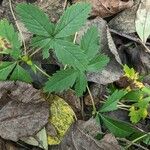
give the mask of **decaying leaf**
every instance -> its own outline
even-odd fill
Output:
[[[21,140],[28,144],[35,146],[37,146],[44,149],[44,150],[48,150],[47,135],[45,128],[44,128],[41,130],[33,137],[22,138]]]
[[[39,0],[41,1],[37,1],[36,4],[48,14],[52,21],[53,22],[59,21],[57,20],[59,19],[61,14],[62,14],[63,10],[65,7],[65,0],[45,0],[47,1],[43,0]]]
[[[109,48],[112,53],[113,54],[114,54],[116,60],[121,66],[122,64],[121,60],[117,51],[117,49],[114,42],[110,32],[108,27],[107,29],[107,34],[108,44]]]
[[[41,95],[39,91],[35,89],[30,85],[25,83],[19,82],[0,82],[0,136],[5,139],[10,139],[8,140],[16,141],[23,137],[31,136],[36,133],[48,122],[49,112],[49,105]]]
[[[135,22],[136,26],[136,30],[139,36],[142,41],[142,42],[146,43],[148,36],[149,38],[150,32],[150,27],[149,29],[150,25],[150,1],[148,0],[141,0],[141,2],[139,8],[137,12],[137,16],[135,17],[137,17]]]
[[[65,100],[73,110],[77,116],[77,118],[81,118],[81,106],[79,97],[74,93],[76,92],[71,89],[68,90],[63,92],[62,92],[58,94],[57,95]]]
[[[66,132],[71,125],[74,121],[74,113],[70,106],[62,99],[60,97],[56,96],[52,97],[52,98],[50,97],[51,104],[50,109],[50,113],[51,115],[49,119],[49,123],[52,124],[55,129],[56,133],[57,132],[56,136],[55,134],[52,134],[52,132],[48,132],[48,144],[51,145],[55,145],[60,143],[66,133]]]
[[[98,16],[102,17],[102,18],[111,16],[123,10],[132,6],[133,4],[133,0],[124,0],[126,1],[120,0],[74,0],[75,2],[82,1],[88,2],[91,3],[93,8],[92,13],[93,16]]]
[[[141,0],[134,0],[134,5],[132,7],[125,10],[119,13],[114,17],[112,18],[108,24],[110,28],[111,28],[124,33],[135,33],[136,31],[135,24],[136,12],[138,8],[140,1]]]
[[[84,129],[78,123],[74,124],[73,124],[69,131],[66,135],[62,142],[58,145],[58,149],[56,150],[78,150],[97,150],[120,150],[120,147],[117,142],[114,136],[107,135],[107,139],[110,139],[108,140],[107,141],[105,137],[102,141],[98,141],[94,139],[94,138],[84,131]],[[90,134],[90,131],[89,132]]]

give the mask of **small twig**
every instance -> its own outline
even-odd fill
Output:
[[[63,11],[64,10],[66,9],[68,4],[68,0],[65,0],[63,7]]]
[[[87,89],[92,103],[93,109],[94,114],[96,114],[97,110],[96,112],[96,107],[94,101],[94,99],[90,90],[88,86],[87,85]]]
[[[108,28],[110,29],[109,30],[110,32],[118,35],[126,38],[133,41],[143,45],[145,48],[148,49],[145,47],[147,45],[148,46],[150,46],[150,43],[146,43],[145,45],[145,46],[144,46],[142,42],[141,44],[141,40],[138,38],[136,38],[132,36],[128,35],[124,33],[121,33],[113,29]],[[149,50],[149,52],[150,52],[150,51]]]
[[[26,46],[22,32],[17,22],[17,20],[12,7],[12,2],[13,1],[9,0],[9,5],[11,13],[15,22],[21,37],[23,43],[24,49],[24,54],[26,55],[27,54],[27,50]]]
[[[144,47],[146,52],[150,53],[150,49],[139,39],[140,44]]]

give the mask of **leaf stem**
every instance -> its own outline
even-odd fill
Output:
[[[129,149],[130,145],[131,146],[138,141],[144,138],[150,134],[150,132],[147,133],[137,138],[132,141],[131,142],[130,144],[125,147],[126,150]]]
[[[131,106],[130,105],[126,105],[120,102],[118,102],[119,106],[126,107],[127,108],[131,108]]]
[[[88,86],[87,85],[87,89],[92,103],[93,109],[93,114],[95,115],[97,113],[96,108],[94,101],[94,99],[90,90]]]
[[[41,48],[38,48],[38,49],[34,51],[34,52],[30,54],[30,58],[31,57],[41,50]]]
[[[24,49],[24,54],[26,55],[27,54],[27,50],[24,38],[21,30],[17,22],[17,20],[12,7],[12,0],[9,0],[9,5],[11,13],[15,22],[21,37],[23,43]]]
[[[133,145],[143,149],[144,150],[150,150],[145,147],[139,144],[133,143],[131,144]],[[121,138],[117,138],[117,140],[124,142],[125,142],[128,144],[132,142],[126,139]]]
[[[49,78],[52,77],[48,75],[48,74],[35,64],[34,64],[37,70],[38,70],[44,75]]]

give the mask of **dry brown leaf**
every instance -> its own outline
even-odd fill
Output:
[[[114,17],[113,17],[109,23],[109,27],[115,30],[125,33],[129,34],[130,33],[134,33],[136,32],[135,25],[136,12],[139,6],[140,0],[134,0],[134,5],[132,7],[125,10],[119,13]]]
[[[110,141],[106,140],[106,138],[102,139],[104,140],[99,141],[95,140],[91,135],[87,134],[90,133],[90,129],[89,132],[84,131],[87,130],[87,126],[82,124],[79,124],[79,122],[75,123],[77,124],[73,124],[68,133],[63,140],[59,146],[58,145],[57,150],[120,150],[120,146],[118,145],[117,141],[114,136],[107,136],[107,138],[111,139]],[[99,130],[96,131],[99,133]],[[52,150],[56,150],[57,149],[52,149]],[[85,126],[86,128],[86,129],[84,128]],[[92,122],[91,125],[92,127]],[[86,125],[86,122],[85,123]]]
[[[111,16],[123,10],[132,6],[133,4],[133,0],[74,0],[75,2],[82,1],[89,2],[91,3],[93,8],[92,11],[92,15],[97,16],[99,16],[103,18]]]
[[[48,122],[49,112],[49,106],[47,102],[41,96],[40,91],[39,91],[35,89],[30,85],[25,83],[19,82],[13,83],[15,82],[0,82],[0,136],[5,139],[10,139],[8,140],[16,141],[23,137],[31,136],[36,133]]]

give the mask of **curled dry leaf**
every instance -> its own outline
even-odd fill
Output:
[[[92,15],[97,16],[103,17],[102,18],[111,16],[123,10],[132,6],[133,4],[133,0],[74,0],[75,2],[82,1],[90,2],[91,3],[93,7],[92,11]]]
[[[23,137],[31,136],[36,133],[48,122],[49,112],[49,106],[47,102],[42,97],[39,91],[35,89],[30,85],[25,83],[19,82],[13,83],[15,82],[0,82],[0,136],[5,139],[16,141]]]

